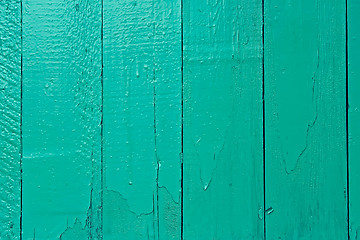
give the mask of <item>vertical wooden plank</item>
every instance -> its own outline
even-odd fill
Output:
[[[19,0],[12,0],[8,1],[0,1],[0,97],[0,214],[0,239],[20,239],[20,196],[21,192],[20,187],[20,162],[21,154],[20,131],[21,99],[21,4]]]
[[[101,186],[100,176],[101,168],[101,64],[101,2],[97,0],[24,0],[23,7],[24,58],[23,71],[23,143],[24,149],[23,172],[23,239],[101,239]]]
[[[196,0],[184,0],[184,159],[184,239],[263,239],[263,227],[262,212],[263,200],[262,95],[262,1],[236,0],[225,1],[213,0],[206,1]]]
[[[105,178],[104,207],[104,239],[179,239],[180,231],[180,209],[179,205],[181,134],[181,56],[180,5],[178,1],[163,0],[159,1],[148,0],[144,1],[125,1],[105,0],[104,5],[104,144]]]
[[[154,59],[155,74],[154,79],[154,101],[156,134],[155,151],[158,167],[157,177],[158,185],[158,199],[159,239],[168,240],[180,240],[181,234],[181,174],[181,168],[180,164],[181,160],[181,119],[182,107],[181,102],[182,80],[181,66],[182,62],[181,47],[181,0],[159,0],[153,1],[155,9],[155,29],[154,44],[155,48]]]
[[[265,5],[265,120],[266,150],[265,154],[266,224],[266,239],[347,239],[347,204],[346,115],[345,103],[346,97],[345,60],[345,0],[309,0],[305,1],[281,0],[267,0]]]
[[[153,58],[154,53],[153,38],[154,29],[153,20],[153,5],[151,0],[139,1],[126,0],[128,1],[106,0],[104,4],[104,158],[105,162],[104,223],[104,239],[154,239],[157,225],[155,217],[156,181],[156,168],[154,132],[154,115],[153,96],[154,88],[153,84],[154,74]]]
[[[358,93],[360,88],[360,44],[360,31],[359,27],[360,17],[360,2],[355,0],[348,0],[348,16],[348,84],[348,113],[349,161],[349,183],[350,223],[350,239],[355,240],[360,238],[360,192],[357,190],[360,182],[360,164],[358,160],[360,156],[360,97]]]

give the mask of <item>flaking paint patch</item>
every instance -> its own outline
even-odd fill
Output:
[[[104,218],[103,228],[107,235],[108,239],[156,239],[156,235],[155,225],[158,220],[156,218],[154,208],[152,211],[145,213],[136,213],[130,209],[128,202],[119,192],[105,189],[103,203],[105,220]],[[163,220],[161,225],[164,229],[161,228],[162,236],[166,237],[166,239],[179,239],[180,233],[180,224],[179,220],[180,210],[180,203],[172,197],[167,188],[162,186],[163,187],[159,187],[159,204],[161,208],[160,212],[162,216],[159,218]],[[89,239],[91,232],[90,218],[91,216],[91,208],[89,208],[85,225],[77,218],[72,226],[68,226],[65,230],[59,237],[60,240],[81,240]]]
[[[87,213],[87,217],[85,221],[85,225],[83,228],[83,225],[80,220],[76,218],[73,226],[71,227],[68,226],[64,232],[60,234],[59,240],[68,240],[97,239],[101,239],[101,227],[101,223],[99,222],[94,224],[94,221],[98,221],[99,217],[95,217],[97,212],[97,210],[93,211],[93,204],[92,200],[93,196],[93,190],[91,190],[89,207]]]
[[[87,229],[87,225],[85,228],[82,226],[82,224],[79,219],[75,219],[75,222],[73,226],[72,227],[68,227],[60,236],[60,240],[75,240],[73,239],[83,240],[88,239]]]
[[[158,203],[160,207],[159,212],[160,210],[160,215],[159,219],[160,223],[160,227],[159,231],[161,232],[160,236],[165,239],[180,239],[180,217],[181,211],[179,202],[174,199],[167,188],[161,185],[158,190],[159,199]]]
[[[155,239],[154,225],[156,220],[154,213],[154,204],[152,211],[143,213],[137,213],[131,210],[128,203],[127,199],[124,198],[123,195],[118,192],[111,190],[105,189],[104,192],[103,207],[104,205],[104,227],[103,225],[104,233],[108,239]]]

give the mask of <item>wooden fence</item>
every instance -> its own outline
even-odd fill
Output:
[[[43,240],[123,239],[134,240],[331,240],[360,239],[360,0],[73,0],[0,0],[0,240]]]

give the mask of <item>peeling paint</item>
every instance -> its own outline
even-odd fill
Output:
[[[126,199],[119,193],[115,191],[109,190],[104,190],[104,233],[107,237],[107,239],[155,239],[155,233],[153,224],[154,222],[154,209],[150,212],[140,213],[135,212],[131,210]]]

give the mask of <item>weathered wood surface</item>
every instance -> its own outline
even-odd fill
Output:
[[[324,1],[320,0],[298,1],[273,0],[265,2],[265,62],[265,144],[265,199],[267,212],[265,216],[267,239],[347,239],[347,164],[346,141],[346,73],[345,2],[341,0]]]
[[[101,239],[155,240],[240,239],[316,239],[357,240],[360,234],[359,151],[360,136],[359,127],[359,22],[360,4],[355,0],[255,0],[207,0],[124,0],[0,0],[0,239],[60,239],[64,240]]]
[[[20,233],[21,197],[21,178],[20,174],[21,150],[21,142],[20,137],[21,121],[20,117],[21,113],[21,4],[20,0],[11,0],[7,1],[0,1],[0,239],[20,239]]]
[[[181,107],[181,10],[180,1],[161,0],[157,1],[111,1],[105,1],[104,8],[104,155],[105,159],[104,226],[104,239],[180,239],[180,220],[181,215],[180,200]]]
[[[263,239],[263,219],[262,215],[263,199],[262,104],[262,35],[261,31],[262,19],[261,2],[244,0],[220,1],[185,0],[183,9],[184,13],[184,133],[184,180],[184,209],[184,239]]]
[[[45,1],[39,0],[23,0],[23,158],[23,206],[22,219],[23,239],[101,239],[101,176],[101,80],[101,2],[97,0],[66,1],[58,0]]]

